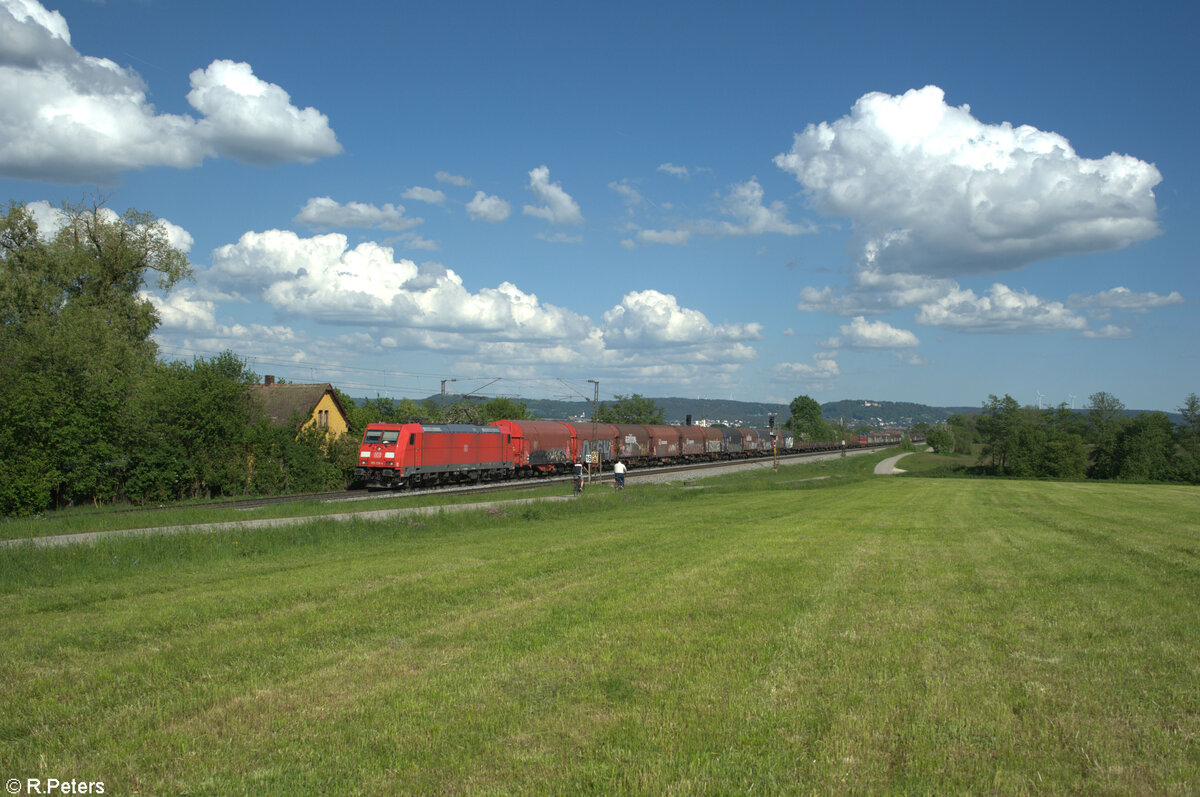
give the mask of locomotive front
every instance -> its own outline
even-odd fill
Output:
[[[361,446],[357,465],[355,471],[355,477],[365,482],[368,489],[389,489],[404,484],[404,426],[395,424],[373,423],[367,426]]]

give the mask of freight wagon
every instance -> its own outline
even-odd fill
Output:
[[[499,420],[489,426],[442,424],[368,424],[360,449],[355,477],[376,489],[551,475],[570,472],[574,463],[595,462],[602,470],[619,458],[632,468],[676,462],[766,456],[791,452],[845,449],[843,441],[799,441],[786,429],[748,429],[580,422]],[[892,431],[851,441],[850,447],[899,442],[903,435]]]

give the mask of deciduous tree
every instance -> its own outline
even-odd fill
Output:
[[[954,445],[954,452],[960,454],[972,454],[972,446],[976,441],[977,436],[975,420],[977,416],[958,413],[952,415],[948,418],[947,423],[953,435]]]
[[[835,435],[833,428],[822,416],[822,410],[820,404],[806,394],[794,398],[789,406],[791,417],[784,424],[798,435],[805,439],[816,440],[831,440]]]
[[[1087,423],[1087,441],[1092,444],[1091,461],[1088,472],[1090,477],[1101,479],[1116,478],[1120,471],[1119,432],[1124,422],[1124,404],[1107,392],[1098,392],[1089,396]]]
[[[983,444],[982,456],[990,459],[992,468],[1000,472],[1005,472],[1009,456],[1016,449],[1021,420],[1019,403],[1008,394],[1001,399],[991,393],[975,423]]]
[[[629,395],[614,395],[614,402],[600,402],[596,412],[596,420],[605,423],[622,423],[659,425],[664,423],[663,411],[653,400],[636,393]]]
[[[954,435],[947,426],[940,425],[929,429],[926,434],[926,441],[929,446],[933,448],[936,453],[943,454],[953,453],[955,445]]]
[[[125,493],[131,500],[152,501],[240,494],[247,489],[246,471],[253,464],[246,433],[261,414],[261,408],[250,400],[248,386],[259,381],[243,360],[228,350],[210,359],[197,358],[190,363],[179,361],[159,364],[146,378],[132,407],[140,418],[140,443],[132,448]]]
[[[171,246],[165,227],[150,214],[134,211],[118,215],[97,204],[64,207],[59,230],[40,230],[28,210],[14,203],[0,222],[0,373],[0,402],[14,410],[9,426],[0,437],[0,466],[6,477],[0,487],[0,513],[33,512],[46,506],[82,500],[107,501],[117,496],[128,463],[129,445],[136,439],[137,419],[130,409],[138,386],[155,364],[156,347],[150,336],[158,321],[154,307],[142,294],[151,281],[166,290],[191,273],[186,256]]]
[[[1200,482],[1200,397],[1191,392],[1186,398],[1183,404],[1178,409],[1183,418],[1183,423],[1176,429],[1181,451],[1180,475],[1185,481]]]

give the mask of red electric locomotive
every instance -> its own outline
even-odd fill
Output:
[[[508,435],[499,427],[458,424],[394,424],[374,423],[367,426],[354,475],[366,482],[368,489],[387,489],[396,487],[508,478],[513,475],[514,464],[508,453]]]

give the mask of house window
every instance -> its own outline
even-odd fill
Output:
[[[318,426],[323,429],[327,429],[329,424],[329,410],[318,410]]]

